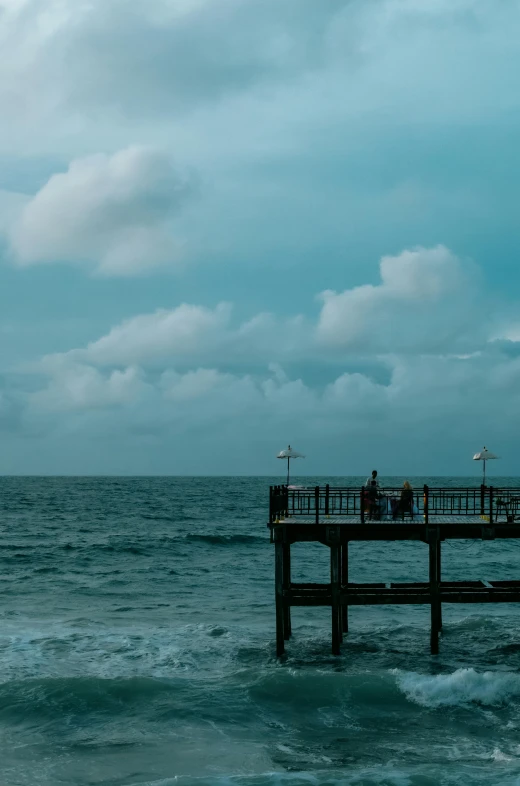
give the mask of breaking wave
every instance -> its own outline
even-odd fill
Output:
[[[498,706],[506,704],[512,699],[520,696],[520,675],[510,672],[494,672],[488,671],[480,673],[471,668],[461,668],[451,674],[429,675],[393,670],[399,687],[410,701],[423,706],[432,708],[446,706],[469,705],[473,703],[489,706]]]

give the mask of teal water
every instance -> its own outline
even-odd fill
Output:
[[[293,636],[284,661],[274,658],[273,552],[266,527],[269,483],[280,478],[5,478],[0,478],[0,780],[1,786],[171,785],[272,785],[447,786],[451,784],[520,785],[520,609],[513,606],[459,606],[445,609],[440,656],[429,655],[429,607],[389,607],[350,609],[350,631],[338,659],[331,656],[328,609],[293,609]],[[427,573],[427,550],[423,543],[354,544],[350,549],[350,576],[353,581],[425,580]],[[443,546],[443,576],[447,579],[503,579],[520,577],[520,542],[452,542]],[[298,544],[294,549],[295,577],[327,581],[328,553],[324,546]],[[496,479],[496,484],[516,484],[518,479]],[[435,485],[435,478],[413,480]]]

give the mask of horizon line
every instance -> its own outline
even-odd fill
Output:
[[[84,473],[80,474],[74,473],[67,474],[61,473],[0,473],[0,478],[128,478],[252,478],[274,478],[280,477],[280,473],[234,474],[181,474],[159,473],[134,474],[108,473],[101,474],[97,473]],[[471,475],[454,473],[444,474],[421,473],[412,475],[404,473],[388,474],[378,472],[378,477],[391,478],[399,478],[403,477],[418,478],[481,478],[481,474]],[[316,474],[294,475],[291,479],[306,478],[364,478],[365,474],[348,474],[344,473],[335,475],[327,473],[328,474]],[[510,475],[493,475],[487,477],[504,478],[520,477],[520,473]]]

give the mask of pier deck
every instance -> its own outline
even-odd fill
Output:
[[[278,523],[285,524],[296,524],[300,525],[309,524],[329,525],[333,524],[338,525],[357,525],[361,524],[359,515],[353,515],[323,516],[321,514],[317,522],[315,517],[298,516],[296,519],[294,516],[288,516],[280,519]],[[453,514],[453,524],[461,523],[482,525],[483,521],[489,521],[489,517],[485,514],[465,515],[463,519],[456,514]],[[380,521],[375,519],[371,520],[367,519],[363,523],[371,526],[376,524],[393,526],[401,521],[400,519],[394,520],[388,517]],[[445,524],[447,519],[447,515],[429,515],[429,524]],[[406,515],[406,523],[420,523],[424,524],[424,515],[422,512],[413,517]],[[496,523],[507,523],[507,515],[498,514],[493,521]]]
[[[466,580],[445,583],[441,578],[441,543],[448,539],[473,539],[490,540],[520,537],[520,489],[498,489],[490,487],[450,489],[425,487],[414,493],[413,507],[399,511],[396,519],[371,507],[366,498],[366,489],[335,489],[328,486],[309,489],[289,489],[285,487],[270,487],[269,526],[275,547],[276,647],[278,656],[283,654],[286,642],[291,636],[291,606],[330,606],[332,616],[332,653],[339,654],[343,636],[348,630],[348,607],[355,605],[404,604],[429,604],[431,608],[431,653],[438,654],[439,634],[442,628],[442,603],[459,603],[520,602],[520,581]],[[411,541],[423,541],[429,548],[429,582],[351,583],[348,576],[348,546],[351,541]],[[318,542],[330,548],[330,582],[324,584],[291,582],[291,545],[298,542]],[[385,498],[398,500],[401,489],[385,489]]]

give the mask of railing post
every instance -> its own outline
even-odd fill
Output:
[[[329,514],[329,505],[330,487],[328,483],[327,482],[325,489],[325,514],[328,518]]]
[[[320,487],[316,485],[315,490],[315,511],[316,523],[318,526],[319,522],[319,512],[320,492]]]
[[[361,523],[364,524],[365,522],[364,499],[364,497],[365,488],[363,487],[362,486],[360,493],[360,503]]]
[[[493,486],[489,486],[489,514],[490,524],[493,523],[493,490],[494,492]]]
[[[273,496],[273,488],[274,487],[270,486],[269,491],[269,523],[272,524],[274,519],[273,518],[273,509],[272,511],[273,506],[272,502]]]
[[[429,519],[429,487],[425,483],[424,488],[423,508],[424,510],[424,518],[426,525],[428,525]]]
[[[285,517],[288,518],[289,516],[289,491],[287,486],[283,486],[284,505],[285,509]]]

